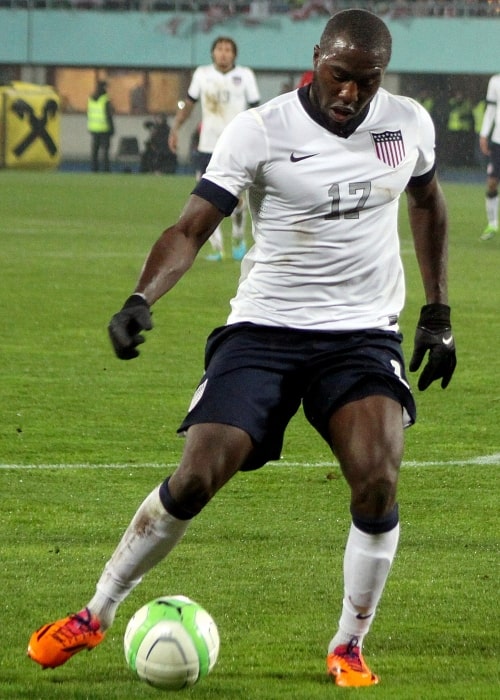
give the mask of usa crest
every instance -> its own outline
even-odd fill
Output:
[[[372,139],[375,147],[375,151],[378,159],[392,167],[396,167],[403,159],[405,155],[405,149],[401,130],[395,131],[386,131],[379,133],[375,133],[371,132]]]

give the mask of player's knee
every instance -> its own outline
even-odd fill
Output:
[[[181,520],[187,520],[196,516],[210,500],[214,495],[216,490],[207,478],[202,475],[193,473],[181,474],[177,471],[171,484],[172,477],[167,478],[160,487],[160,498],[167,512]]]
[[[372,473],[368,472],[364,477],[359,479],[351,484],[351,509],[353,512],[371,517],[381,517],[391,511],[394,506],[396,498],[398,474],[397,470],[389,469],[382,472]]]

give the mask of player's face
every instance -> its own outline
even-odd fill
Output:
[[[222,41],[217,43],[212,52],[213,63],[218,70],[225,73],[233,67],[235,59],[235,55],[232,44],[226,41]]]
[[[354,45],[347,39],[341,38],[332,43],[327,53],[316,46],[314,52],[314,74],[311,92],[311,101],[321,112],[326,121],[334,126],[341,126],[359,114],[375,95],[380,86],[386,64],[383,52],[366,51]]]

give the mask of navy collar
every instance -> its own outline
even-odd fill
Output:
[[[342,138],[348,138],[365,119],[368,114],[370,103],[366,106],[358,116],[350,120],[344,125],[335,126],[332,128],[325,120],[321,112],[315,108],[310,99],[309,94],[309,84],[298,89],[298,97],[304,109],[311,118],[321,126],[329,131]]]

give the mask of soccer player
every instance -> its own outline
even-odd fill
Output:
[[[201,127],[199,137],[197,160],[197,180],[204,174],[217,141],[223,130],[233,117],[249,107],[256,107],[260,101],[260,95],[254,73],[250,68],[235,65],[237,54],[237,45],[231,38],[222,36],[215,39],[211,49],[213,64],[200,66],[194,71],[185,102],[178,110],[169,137],[169,147],[175,152],[177,148],[179,127],[188,119],[197,101],[201,99]],[[246,252],[246,245],[244,237],[246,217],[246,207],[244,201],[241,197],[237,206],[231,215],[232,227],[232,254],[234,259],[240,261]],[[213,261],[221,261],[224,251],[222,231],[218,225],[210,238],[213,251],[206,259]]]
[[[491,239],[498,231],[498,218],[499,200],[498,185],[500,177],[500,73],[491,77],[488,84],[486,99],[486,108],[481,127],[479,139],[482,153],[490,158],[487,168],[486,203],[487,225],[480,237],[482,241]]]
[[[355,9],[338,12],[328,21],[313,55],[314,74],[312,83],[235,117],[219,139],[206,173],[194,188],[178,221],[163,232],[148,255],[133,294],[111,320],[108,330],[118,358],[134,359],[144,338],[140,332],[152,329],[150,307],[178,282],[216,226],[234,210],[242,193],[248,189],[255,243],[243,260],[241,278],[226,325],[213,331],[207,342],[205,371],[179,430],[187,438],[178,468],[145,498],[99,578],[95,593],[82,612],[45,625],[32,635],[27,653],[42,666],[56,667],[81,648],[96,646],[112,623],[119,604],[153,566],[159,563],[181,539],[191,521],[237,471],[256,469],[279,458],[286,426],[301,405],[309,422],[330,446],[350,489],[351,524],[344,555],[344,595],[338,626],[328,646],[327,672],[338,686],[369,686],[379,682],[362,657],[362,643],[372,623],[397,549],[399,530],[397,484],[403,449],[403,429],[416,419],[415,403],[405,372],[398,321],[405,295],[397,226],[399,196],[406,191],[412,232],[426,300],[418,321],[410,370],[415,372],[427,358],[417,384],[422,391],[437,379],[445,389],[457,364],[447,294],[447,210],[435,170],[433,122],[424,108],[412,99],[389,94],[380,86],[391,55],[391,36],[384,21],[368,11]]]

